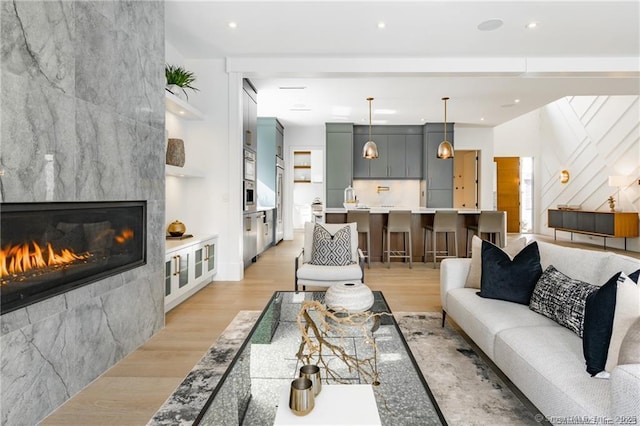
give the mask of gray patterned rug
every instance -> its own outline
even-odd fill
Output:
[[[534,418],[534,413],[530,412],[489,366],[472,348],[462,336],[448,324],[441,328],[441,313],[416,313],[398,312],[394,315],[429,386],[445,418],[450,425],[540,425]]]
[[[498,376],[457,332],[448,323],[443,329],[440,325],[441,317],[439,313],[419,313],[397,312],[394,315],[441,410],[450,425],[538,425],[533,414],[528,410]],[[190,425],[198,414],[260,314],[256,311],[241,311],[214,344],[150,421],[147,425]]]

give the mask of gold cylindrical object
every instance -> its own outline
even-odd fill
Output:
[[[317,396],[321,392],[322,386],[321,380],[320,369],[317,365],[305,365],[300,368],[300,377],[305,378],[311,380],[314,396]]]
[[[292,381],[290,390],[289,407],[295,415],[303,416],[309,413],[314,407],[314,394],[312,381],[306,378],[298,378]]]

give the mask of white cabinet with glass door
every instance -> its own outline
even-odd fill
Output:
[[[165,293],[165,312],[167,312],[194,294],[210,282],[217,271],[217,236],[206,236],[208,237],[174,241],[168,241],[166,246],[164,287]]]

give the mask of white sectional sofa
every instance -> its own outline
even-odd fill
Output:
[[[460,327],[497,366],[552,423],[565,423],[567,418],[588,420],[600,423],[611,422],[615,424],[640,424],[640,364],[617,365],[609,379],[599,379],[590,376],[585,370],[582,340],[578,335],[548,318],[531,311],[528,306],[504,301],[479,297],[475,288],[464,288],[471,264],[470,258],[444,259],[441,266],[441,298],[443,310],[443,326],[445,313],[457,323]],[[604,284],[611,276],[620,271],[629,274],[640,268],[640,260],[612,253],[570,248],[538,241],[542,270],[551,265],[572,278],[599,285]]]

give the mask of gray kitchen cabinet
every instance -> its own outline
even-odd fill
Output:
[[[362,155],[364,147],[369,138],[367,134],[354,134],[353,137],[354,141],[353,164],[353,179],[365,178],[369,178],[369,171],[370,163],[378,160],[373,160],[365,159]]]
[[[276,119],[276,154],[279,158],[284,159],[284,128]]]
[[[369,162],[369,178],[388,178],[388,146],[389,144],[388,135],[373,134],[371,139],[375,142],[378,149],[379,158],[371,160],[365,160]]]
[[[423,175],[423,135],[406,135],[405,142],[406,176],[408,178],[422,179]]]
[[[326,161],[326,207],[343,207],[343,197],[344,189],[352,183],[353,163],[353,125],[349,123],[326,123],[326,147],[325,151]]]
[[[387,177],[392,178],[406,178],[406,135],[388,135],[387,146]]]
[[[379,158],[372,160],[362,159],[362,151],[365,144],[369,139],[368,132],[368,126],[354,126],[354,138],[353,177],[357,179],[400,179],[411,178],[418,179],[422,178],[423,145],[422,126],[414,126],[401,125],[397,126],[373,126],[371,139],[375,142],[378,148]]]
[[[259,182],[258,201],[260,206],[267,207],[275,207],[276,201],[277,182],[276,175],[276,158],[278,156],[278,139],[283,140],[283,136],[284,128],[277,118],[273,117],[259,117],[257,120],[257,181]]]
[[[249,80],[245,79],[243,81],[243,143],[244,147],[256,152],[257,146],[257,92],[256,90]]]
[[[442,123],[430,123],[425,125],[424,139],[426,155],[424,160],[426,184],[426,207],[441,208],[451,208],[453,205],[453,159],[447,159],[445,160],[437,158],[437,151],[439,144],[444,140],[444,131]],[[453,123],[449,123],[447,129],[447,139],[454,145]]]

